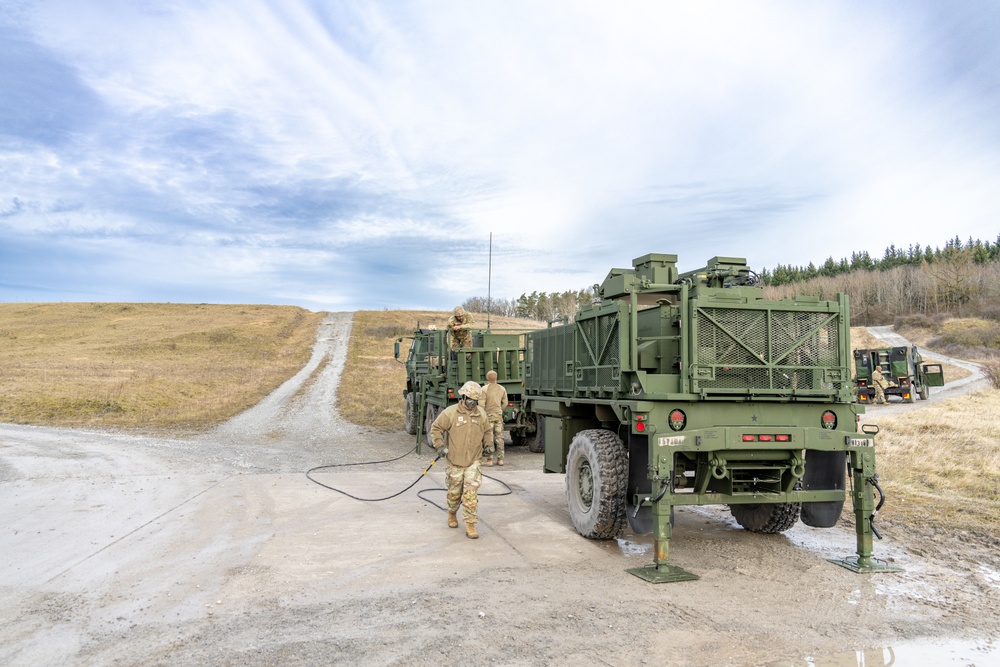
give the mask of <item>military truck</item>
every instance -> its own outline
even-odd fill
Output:
[[[565,473],[568,510],[576,530],[587,539],[615,539],[629,524],[635,533],[653,533],[653,564],[628,571],[652,583],[697,579],[696,575],[668,563],[675,506],[727,505],[738,524],[750,531],[779,534],[801,520],[809,526],[832,527],[838,522],[846,497],[851,497],[856,524],[857,557],[834,561],[859,573],[898,569],[872,558],[876,490],[884,501],[876,476],[874,445],[877,425],[857,426],[864,407],[854,402],[850,371],[849,304],[846,294],[829,301],[807,296],[778,301],[766,300],[744,258],[715,257],[699,270],[679,274],[674,254],[649,254],[634,260],[631,269],[613,268],[594,292],[599,299],[578,311],[573,323],[527,333],[524,369],[524,409],[537,428],[528,438],[543,442],[545,472]]]
[[[916,395],[925,401],[929,395],[929,387],[939,387],[944,385],[942,365],[933,363],[923,364],[923,358],[915,346],[902,346],[872,349],[859,349],[854,352],[856,390],[859,402],[871,403],[875,396],[875,388],[872,379],[872,371],[878,367],[889,386],[883,391],[887,401],[890,396],[898,396],[906,403],[914,403]]]
[[[450,333],[446,330],[418,328],[410,339],[411,343],[405,361],[407,377],[403,395],[406,410],[405,425],[406,433],[417,436],[418,451],[425,437],[429,443],[430,426],[443,409],[458,401],[457,390],[469,379],[485,385],[487,372],[494,369],[498,375],[497,382],[506,388],[509,401],[504,410],[504,423],[514,445],[526,444],[529,425],[521,408],[522,386],[521,372],[524,353],[522,334],[487,330],[472,330],[472,346],[455,351],[450,349]],[[394,357],[400,361],[401,345],[406,338],[398,338],[394,346]]]

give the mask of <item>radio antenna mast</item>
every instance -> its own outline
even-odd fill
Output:
[[[488,318],[487,323],[487,329],[490,328],[491,304],[491,279],[492,257],[492,231],[489,236],[489,250],[488,273],[488,290],[487,313]]]

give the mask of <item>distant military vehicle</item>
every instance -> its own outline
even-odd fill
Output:
[[[865,408],[855,402],[851,380],[849,307],[847,295],[824,301],[806,296],[780,301],[767,300],[743,258],[715,257],[703,268],[679,275],[674,254],[649,254],[634,260],[632,269],[612,269],[595,293],[600,300],[579,310],[573,323],[527,333],[523,401],[531,440],[543,443],[545,472],[565,473],[569,515],[578,532],[587,538],[608,539],[618,536],[628,522],[636,533],[653,533],[654,565],[629,571],[650,582],[681,581],[698,577],[668,563],[674,508],[690,505],[727,505],[736,521],[747,530],[766,533],[784,532],[800,520],[813,527],[834,527],[848,496],[852,499],[857,539],[857,557],[834,561],[859,573],[899,569],[872,558],[876,490],[884,501],[876,476],[874,444],[878,426],[867,425],[858,433],[858,420]]]
[[[944,385],[942,365],[933,363],[923,364],[923,358],[915,346],[904,346],[872,349],[860,349],[854,351],[856,389],[859,403],[871,403],[875,396],[875,388],[872,379],[873,370],[878,367],[889,386],[883,391],[887,401],[890,396],[898,396],[906,403],[914,403],[916,395],[925,401],[929,395],[929,387],[939,387]]]
[[[469,379],[485,385],[487,371],[496,370],[498,377],[497,382],[506,388],[509,401],[504,410],[504,428],[510,432],[512,445],[526,444],[529,425],[521,408],[522,386],[522,366],[524,351],[523,334],[494,332],[488,329],[472,331],[472,346],[455,351],[450,349],[450,333],[446,330],[422,328],[415,331],[404,362],[408,371],[403,395],[406,407],[405,429],[408,434],[417,435],[418,447],[426,434],[428,443],[430,426],[443,409],[458,401],[457,390]],[[404,338],[399,338],[394,345],[394,356],[399,361]]]

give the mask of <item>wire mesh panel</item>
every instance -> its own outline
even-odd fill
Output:
[[[620,337],[621,331],[619,313],[616,311],[596,317],[578,320],[577,353],[578,362],[577,373],[577,391],[613,392],[619,389],[620,381]]]
[[[702,391],[722,390],[726,393],[744,391],[748,393],[789,393],[793,390],[799,392],[826,393],[838,392],[842,386],[844,361],[840,359],[839,315],[835,313],[762,309],[712,308],[697,308],[694,317],[697,345],[695,352],[695,376]]]

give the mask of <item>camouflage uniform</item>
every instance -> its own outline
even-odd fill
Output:
[[[487,375],[488,382],[483,388],[483,401],[488,420],[492,427],[493,439],[495,447],[495,458],[498,465],[503,465],[504,455],[504,441],[503,410],[507,405],[509,399],[505,387],[496,383],[497,377],[496,372],[491,370]],[[494,455],[487,454],[484,460],[485,465],[493,465]]]
[[[478,519],[478,490],[482,480],[480,460],[483,450],[492,440],[492,432],[485,411],[478,405],[470,409],[465,406],[464,400],[445,409],[434,421],[431,427],[431,441],[436,450],[445,445],[445,436],[447,432],[447,464],[446,477],[448,486],[447,497],[448,510],[450,514],[456,514],[460,504],[464,506],[463,516],[466,523],[474,526]],[[482,392],[475,383],[466,383],[475,385],[477,397]]]
[[[451,349],[456,350],[462,347],[471,347],[472,345],[470,330],[475,321],[470,314],[466,312],[462,306],[457,306],[448,321],[447,328],[451,335]]]
[[[872,380],[875,393],[874,404],[883,404],[887,403],[885,396],[884,391],[889,385],[883,376],[880,369],[877,367],[873,369],[872,376]]]

